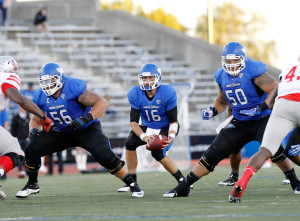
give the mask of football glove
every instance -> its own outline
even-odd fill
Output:
[[[42,131],[40,131],[35,128],[33,128],[29,133],[28,137],[29,141],[31,141],[37,138],[41,132]]]
[[[291,146],[291,148],[288,153],[290,156],[295,157],[299,155],[300,155],[300,145],[293,145],[295,146]]]
[[[81,127],[93,120],[93,117],[91,113],[89,113],[81,117],[75,119],[71,122],[70,126],[75,130],[76,130]]]
[[[52,124],[52,120],[50,118],[46,117],[47,118],[42,118],[41,121],[41,123],[46,132],[49,132],[51,128]]]
[[[261,114],[261,111],[259,107],[258,106],[256,107],[251,109],[245,110],[240,110],[240,113],[247,116],[253,117],[257,116]]]
[[[203,120],[209,120],[214,116],[218,114],[218,112],[216,108],[211,106],[209,108],[202,110],[202,111],[201,115]]]

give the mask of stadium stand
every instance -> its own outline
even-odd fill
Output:
[[[140,66],[146,63],[153,62],[161,67],[163,74],[163,83],[170,83],[179,82],[193,84],[194,88],[189,99],[190,134],[214,134],[217,125],[227,117],[225,113],[209,121],[200,121],[200,110],[212,105],[217,92],[217,85],[214,80],[213,71],[220,67],[220,56],[221,48],[215,45],[210,45],[202,40],[189,37],[183,34],[142,18],[138,18],[127,13],[118,11],[99,11],[99,0],[88,0],[84,1],[72,0],[61,1],[57,0],[51,1],[13,2],[7,22],[8,26],[1,28],[1,54],[8,54],[15,57],[20,65],[23,82],[34,82],[38,88],[37,74],[41,66],[48,62],[58,62],[64,69],[66,74],[84,79],[90,89],[104,96],[109,95],[110,113],[105,115],[101,119],[105,133],[110,137],[126,137],[129,130],[129,105],[126,98],[127,90],[137,83],[137,74]],[[48,16],[50,33],[44,34],[35,32],[32,26],[32,17],[41,5],[48,5]]]

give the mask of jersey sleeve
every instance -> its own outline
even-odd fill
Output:
[[[20,91],[21,83],[19,76],[16,74],[11,73],[4,81],[3,83],[6,84],[12,85],[14,87],[19,91]]]
[[[222,77],[221,76],[223,69],[221,68],[217,70],[214,74],[215,79],[218,84],[221,84]]]
[[[172,109],[177,106],[177,95],[175,89],[171,86],[170,86],[166,88],[168,90],[164,93],[167,98],[165,102],[166,106],[166,111],[168,111]]]
[[[140,109],[138,102],[137,88],[135,87],[134,87],[130,89],[127,94],[128,100],[132,108],[136,109]]]
[[[252,59],[248,59],[250,60],[245,64],[248,65],[249,65],[249,69],[251,74],[252,74],[254,78],[258,77],[265,73],[267,71],[267,67],[264,63],[256,61],[253,61]]]
[[[70,90],[71,96],[75,98],[76,97],[78,97],[83,94],[87,87],[85,82],[83,80],[79,79],[72,79],[69,84],[69,88]]]

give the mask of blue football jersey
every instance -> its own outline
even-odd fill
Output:
[[[160,129],[169,125],[169,121],[167,117],[166,112],[172,109],[177,106],[177,95],[175,90],[172,86],[168,85],[160,85],[157,89],[154,97],[150,101],[148,98],[145,91],[136,86],[130,89],[127,94],[129,102],[132,108],[140,110],[140,114],[142,123],[142,125],[155,129]]]
[[[84,116],[86,114],[91,110],[91,107],[83,106],[79,101],[79,96],[84,93],[86,89],[86,85],[84,81],[79,79],[72,78],[66,75],[64,84],[61,92],[58,98],[56,99],[52,96],[48,96],[43,92],[41,88],[36,91],[34,95],[33,100],[46,114],[53,122],[55,125],[53,130],[65,133],[71,133],[75,132],[70,126],[71,122],[78,117]],[[82,131],[87,127],[93,122],[99,120],[95,119],[77,130],[76,131]]]
[[[254,108],[258,105],[265,101],[268,95],[255,85],[254,80],[261,75],[266,72],[267,68],[265,64],[260,62],[255,61],[250,58],[247,58],[245,67],[237,77],[233,77],[231,76],[221,68],[215,72],[215,77],[216,81],[220,86],[225,95],[227,100],[231,106],[233,116],[237,119],[241,121],[250,121],[259,119],[264,116],[272,114],[270,109],[263,111],[260,115],[253,117],[244,115],[239,112],[242,110],[246,110]]]

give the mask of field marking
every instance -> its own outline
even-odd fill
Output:
[[[293,213],[291,214],[226,214],[218,214],[220,215],[215,214],[209,215],[210,214],[204,215],[180,216],[98,216],[76,217],[27,217],[5,218],[0,218],[0,221],[5,221],[26,220],[71,220],[92,219],[90,220],[99,219],[163,219],[173,219],[194,218],[232,218],[253,217],[283,217],[300,216],[300,213]]]

